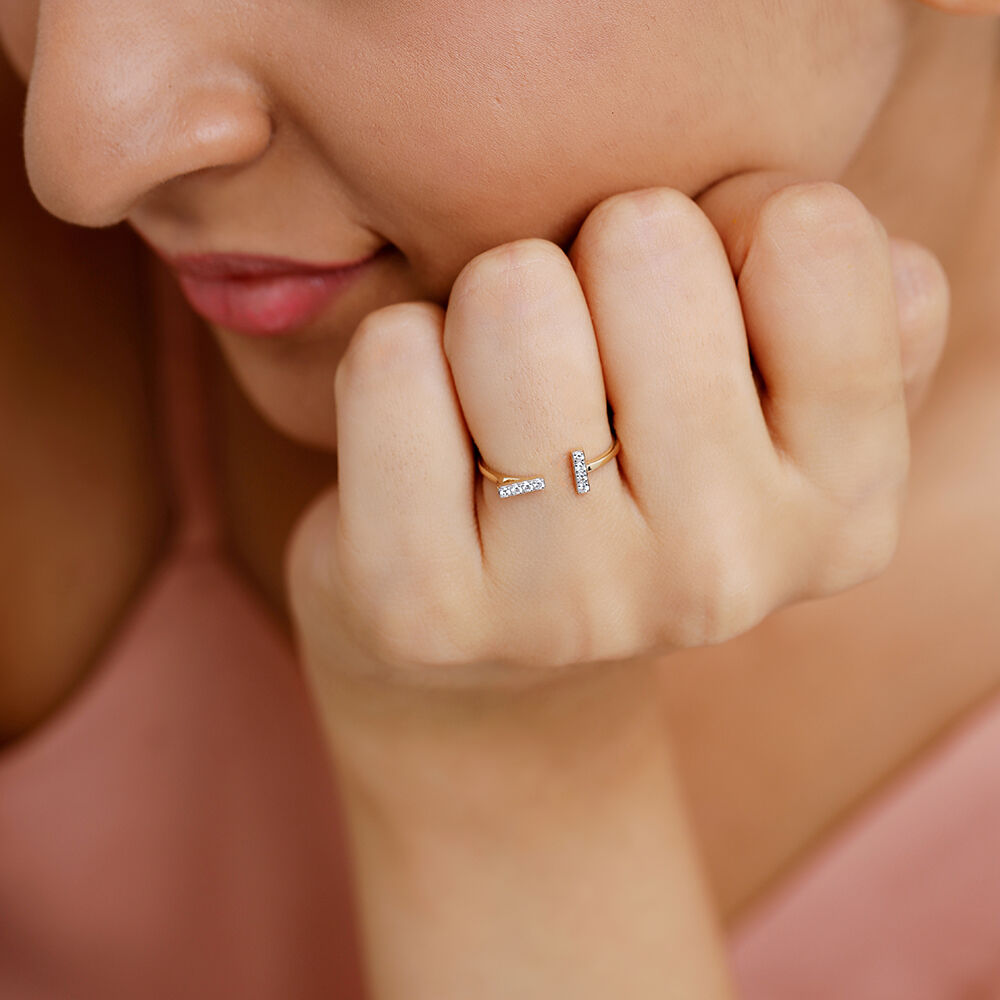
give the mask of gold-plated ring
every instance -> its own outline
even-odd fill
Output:
[[[588,472],[596,469],[607,463],[619,453],[621,445],[619,440],[615,439],[612,445],[604,452],[599,456],[586,464],[586,468]]]
[[[497,485],[499,497],[504,498],[545,489],[545,479],[539,476],[514,476],[501,474],[489,468],[480,458],[477,463],[480,472],[488,479]],[[611,446],[600,455],[588,462],[583,451],[578,449],[569,453],[577,492],[582,495],[590,491],[589,473],[612,460],[620,452],[620,442],[616,437]]]

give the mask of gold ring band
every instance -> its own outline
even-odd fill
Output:
[[[586,463],[586,468],[588,472],[596,469],[610,461],[619,453],[621,445],[620,441],[616,438],[610,447],[598,457]]]
[[[545,479],[539,476],[515,476],[501,474],[489,468],[480,458],[477,463],[480,472],[488,479],[497,485],[499,497],[504,498],[545,489]],[[583,450],[575,450],[569,453],[570,461],[572,466],[577,493],[581,495],[590,491],[589,473],[610,461],[619,453],[621,445],[616,437],[611,446],[593,460],[587,461]]]

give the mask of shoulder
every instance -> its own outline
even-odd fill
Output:
[[[148,352],[144,343],[145,309],[140,281],[141,247],[124,231],[86,232],[58,223],[40,209],[28,189],[17,141],[0,145],[0,297],[4,305],[0,322],[0,550],[4,553],[0,590],[0,741],[20,734],[50,712],[86,670],[159,551],[167,510],[158,483],[148,389]],[[0,87],[0,135],[18,136],[20,108],[4,78]]]

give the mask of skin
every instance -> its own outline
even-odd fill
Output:
[[[397,53],[401,45],[413,46],[405,63],[413,74],[384,105],[400,112],[373,138],[361,119],[368,101],[355,109],[324,107],[321,122],[304,86],[283,79],[278,66],[294,66],[307,79],[311,62],[287,58],[279,27],[268,33],[267,8],[261,7],[257,29],[275,42],[267,52],[240,47],[228,29],[226,55],[235,50],[233,74],[221,73],[208,93],[157,89],[157,79],[189,79],[191,73],[158,77],[149,59],[136,59],[127,93],[145,94],[153,103],[141,108],[118,104],[113,156],[97,129],[56,127],[56,123],[109,121],[107,95],[114,91],[105,75],[94,88],[64,86],[68,74],[80,72],[80,52],[87,53],[84,67],[108,66],[98,58],[100,39],[86,33],[96,29],[98,7],[107,16],[124,17],[116,4],[79,5],[73,12],[42,4],[37,51],[46,55],[32,79],[26,132],[29,168],[35,191],[50,209],[73,222],[105,224],[126,216],[147,237],[173,249],[241,249],[331,259],[358,255],[388,238],[400,250],[370,287],[325,319],[291,350],[250,343],[218,330],[221,343],[250,394],[274,424],[308,443],[329,445],[338,430],[326,414],[333,373],[353,370],[339,363],[359,319],[385,303],[417,299],[440,303],[472,255],[528,233],[566,247],[582,221],[611,192],[664,184],[686,195],[699,195],[727,175],[767,166],[810,177],[839,177],[848,167],[866,180],[861,141],[866,129],[898,92],[907,44],[920,32],[914,8],[895,4],[838,5],[835,19],[828,4],[799,4],[794,15],[782,8],[780,42],[788,46],[779,77],[762,57],[764,45],[752,43],[773,30],[771,5],[741,6],[746,24],[714,24],[712,9],[671,10],[654,22],[657,52],[676,52],[676,59],[657,59],[655,70],[635,51],[634,32],[626,31],[605,45],[598,26],[577,17],[578,37],[560,32],[560,44],[582,58],[590,38],[602,37],[604,76],[566,58],[547,62],[544,29],[517,51],[530,68],[524,90],[501,91],[501,102],[523,98],[515,125],[481,112],[493,99],[461,70],[487,81],[510,67],[512,52],[498,43],[492,22],[487,35],[481,13],[451,14],[443,25],[425,11],[418,17],[398,16],[386,45]],[[199,45],[218,53],[223,10],[196,33],[165,45],[162,24],[132,15],[122,29],[153,52],[188,57]],[[7,43],[23,71],[28,72],[33,21],[16,21],[12,3],[0,8]],[[498,361],[471,363],[460,387],[463,409],[476,400],[488,400]],[[172,111],[179,118],[179,103],[196,117],[204,112],[204,129],[194,144],[189,131],[168,141]],[[275,133],[261,126],[261,96],[279,94],[286,116]],[[307,223],[314,218],[337,218],[341,243],[326,245]],[[462,56],[447,69],[427,65],[446,49],[440,38],[460,40]],[[573,265],[584,271],[603,245],[600,239],[574,245]],[[152,138],[139,129],[151,107],[161,109],[169,125]],[[877,558],[874,567],[852,567],[829,592],[885,568]],[[757,225],[753,212],[741,234],[722,232],[731,256]],[[690,642],[721,640],[746,627],[755,615]],[[621,160],[592,156],[602,134],[621,149]],[[330,79],[330,64],[362,72],[357,60],[328,60],[312,79]],[[391,325],[369,321],[354,345],[377,339]],[[642,95],[652,89],[667,96],[653,122]],[[364,93],[355,79],[330,80],[333,93]],[[852,254],[874,253],[876,230],[852,246]],[[295,248],[264,241],[270,234],[297,232]],[[414,164],[411,150],[432,137],[430,158]],[[933,348],[913,363],[918,377],[934,366]],[[310,626],[318,647],[330,641],[316,614]],[[444,72],[455,72],[462,82],[443,94],[439,82]],[[623,66],[639,73],[634,90],[621,85]],[[349,376],[339,375],[338,409],[343,412]],[[326,675],[341,657],[312,656]],[[717,202],[711,220],[725,230],[728,214]],[[899,436],[872,460],[899,455]],[[875,290],[840,302],[861,301],[862,308],[879,297]],[[871,259],[881,261],[883,294],[890,274],[885,253]],[[296,186],[275,184],[282,171],[294,170]],[[454,165],[475,150],[481,158],[457,172]],[[883,332],[891,324],[882,298],[882,319],[870,328]],[[109,178],[98,198],[88,177]],[[810,594],[809,587],[781,589],[784,597]],[[778,604],[773,589],[754,614]],[[899,482],[890,473],[881,489],[892,494]],[[340,26],[373,33],[347,16]],[[889,342],[874,336],[858,342],[860,348]],[[137,86],[136,74],[149,74],[149,89]],[[587,109],[578,131],[566,125]],[[224,228],[252,221],[253,232]],[[574,94],[572,107],[560,106],[561,94]],[[519,150],[516,163],[495,150]],[[560,129],[547,128],[544,115],[553,114]],[[483,207],[482,189],[490,192],[496,203]],[[365,47],[366,57],[376,59],[380,46]],[[942,221],[922,218],[929,233]],[[567,144],[553,153],[552,134]],[[584,86],[598,91],[576,102]],[[641,456],[642,443],[637,437],[634,452]]]
[[[426,303],[389,306],[364,318],[336,375],[341,479],[310,508],[290,546],[290,585],[305,661],[346,785],[362,923],[376,996],[467,995],[500,947],[532,996],[562,990],[596,998],[624,985],[630,996],[728,996],[721,943],[685,830],[681,799],[671,796],[670,757],[651,695],[650,653],[725,643],[790,599],[835,593],[882,573],[894,549],[908,454],[906,410],[890,241],[855,197],[831,184],[769,186],[756,174],[713,192],[713,210],[727,220],[756,193],[763,203],[722,240],[706,214],[679,192],[661,188],[615,196],[590,213],[566,258],[552,243],[525,239],[478,256],[458,275],[446,314]],[[606,441],[605,391],[628,451],[586,507],[558,480],[546,509],[511,503],[473,485],[466,422],[481,449],[537,469],[566,435]],[[393,471],[418,449],[431,459],[420,494]],[[628,829],[657,830],[652,841],[619,851],[605,816]],[[603,902],[580,922],[572,887],[583,878]],[[567,926],[601,961],[568,965]],[[765,386],[765,422],[746,351],[747,331]],[[537,805],[538,783],[558,781],[557,806]],[[576,766],[579,760],[591,819],[580,822]],[[508,869],[547,871],[544,885],[503,875]],[[539,955],[522,929],[552,928]],[[508,398],[525,402],[500,425],[493,417]],[[500,997],[512,988],[509,972],[486,993]],[[491,390],[474,379],[484,369],[496,373]],[[727,247],[742,258],[734,284]],[[470,927],[468,907],[491,916]],[[439,897],[429,921],[423,900]]]
[[[3,35],[21,73],[32,72],[26,119],[26,155],[32,187],[44,206],[68,222],[103,226],[125,218],[145,237],[170,252],[242,250],[320,261],[358,259],[387,242],[398,248],[372,279],[293,345],[253,343],[220,330],[221,344],[254,402],[287,434],[329,449],[336,440],[328,400],[332,376],[352,331],[364,315],[387,302],[426,299],[443,303],[461,267],[480,251],[529,235],[565,245],[597,202],[616,192],[664,184],[691,195],[737,170],[774,167],[811,177],[835,177],[849,161],[886,94],[901,55],[906,12],[888,0],[788,5],[756,0],[728,17],[711,5],[617,6],[611,19],[593,4],[535,3],[497,19],[490,4],[403,4],[390,11],[349,4],[305,4],[289,19],[285,3],[256,3],[237,19],[232,3],[179,3],[165,23],[157,3],[3,4]],[[771,25],[780,10],[782,29],[776,40]]]

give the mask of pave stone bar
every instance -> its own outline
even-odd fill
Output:
[[[590,491],[589,478],[585,456],[583,450],[574,450],[572,453],[572,461],[574,472],[577,494],[584,494]]]
[[[545,488],[545,480],[541,477],[498,486],[498,493],[501,498],[509,497],[541,490]]]

